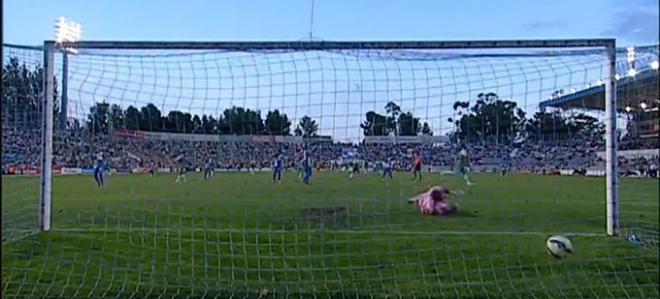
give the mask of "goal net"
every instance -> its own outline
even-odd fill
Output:
[[[611,68],[606,40],[589,41],[336,43],[332,42],[254,43],[189,43],[91,42],[70,45],[76,53],[28,48],[3,45],[2,297],[243,298],[270,297],[370,298],[603,297],[658,297],[658,136],[658,95],[658,46],[637,47],[631,60],[628,49],[615,50],[616,64]],[[452,193],[444,200],[458,208],[442,215],[425,215],[410,199],[434,186],[442,186]],[[555,234],[570,238],[574,250],[561,260],[547,253],[546,240]],[[42,174],[51,157],[52,176]],[[43,93],[43,77],[54,76]],[[42,155],[51,141],[52,156]],[[44,71],[44,57],[53,59]],[[618,167],[610,158],[618,152]],[[51,182],[52,192],[40,191]]]
[[[42,102],[43,92],[43,51],[37,47],[3,46],[2,87],[2,243],[22,238],[39,230],[39,218],[40,212],[39,205],[40,183],[38,178],[27,178],[26,176],[37,176],[41,167],[43,132],[42,128],[43,118],[43,106]]]

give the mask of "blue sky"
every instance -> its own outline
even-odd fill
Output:
[[[315,0],[314,36],[327,40],[388,39],[479,39],[616,37],[621,45],[658,43],[658,0],[555,0],[551,1],[505,0],[492,1],[480,0],[451,1],[447,0],[414,1],[410,0]],[[85,40],[248,40],[253,39],[276,40],[296,40],[308,37],[311,0],[282,0],[220,1],[188,0],[184,1],[164,0],[97,0],[93,1],[71,0],[46,1],[42,0],[4,0],[3,30],[4,42],[23,44],[38,44],[45,39],[52,39],[54,20],[60,16],[66,16],[83,23]]]
[[[95,102],[106,101],[124,106],[154,103],[165,113],[173,109],[217,116],[223,109],[236,105],[261,110],[262,114],[271,109],[284,110],[294,122],[307,114],[319,121],[321,133],[352,141],[362,135],[359,125],[366,111],[375,110],[382,113],[384,104],[390,100],[397,101],[403,108],[431,124],[435,132],[445,132],[453,128],[446,118],[456,117],[451,105],[457,100],[474,100],[479,92],[495,92],[504,98],[513,100],[530,113],[556,89],[579,90],[596,83],[602,76],[604,68],[602,57],[582,56],[551,58],[463,59],[430,62],[398,60],[385,57],[357,57],[320,52],[305,54],[250,54],[226,55],[210,53],[174,57],[108,56],[80,55],[69,58],[69,116],[82,117]],[[318,40],[423,40],[593,38],[616,36],[619,46],[658,44],[658,0],[622,0],[488,1],[484,0],[440,1],[382,1],[315,0],[313,35]],[[149,0],[80,1],[6,0],[4,4],[3,42],[38,46],[44,39],[52,39],[55,20],[62,15],[78,21],[83,25],[83,39],[92,40],[301,40],[309,37],[311,0],[249,1],[162,1]],[[30,59],[40,59],[40,53],[33,54]]]

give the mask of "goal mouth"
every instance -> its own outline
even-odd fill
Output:
[[[468,41],[153,42],[91,41],[58,44],[47,40],[41,48],[3,45],[2,296],[102,297],[203,296],[232,297],[508,297],[658,297],[658,192],[651,165],[657,160],[657,142],[641,137],[653,129],[658,95],[658,45],[636,47],[634,60],[611,39]],[[460,204],[460,210],[446,217],[424,212],[406,200],[436,185],[450,191],[449,204]],[[568,237],[576,251],[560,261],[547,253],[546,239],[557,234]]]

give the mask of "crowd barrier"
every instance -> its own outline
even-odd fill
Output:
[[[61,169],[61,174],[64,175],[77,175],[82,174],[82,169],[80,168],[68,168],[64,167],[62,168]]]

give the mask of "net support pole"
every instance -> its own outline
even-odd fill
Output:
[[[606,155],[605,159],[606,169],[606,191],[607,235],[611,236],[615,236],[619,234],[618,217],[618,173],[617,164],[618,160],[617,155],[617,133],[616,129],[617,115],[616,66],[616,49],[614,43],[607,47],[607,60],[605,84],[605,97],[606,147]]]
[[[52,150],[53,128],[53,107],[54,61],[55,47],[53,42],[45,42],[43,50],[44,60],[43,84],[42,117],[42,133],[41,156],[41,173],[40,196],[40,227],[41,231],[49,231],[51,228],[52,186]]]
[[[62,51],[62,73],[61,80],[62,84],[61,97],[61,101],[60,126],[60,130],[65,130],[67,125],[67,117],[68,95],[68,55],[67,51]]]

